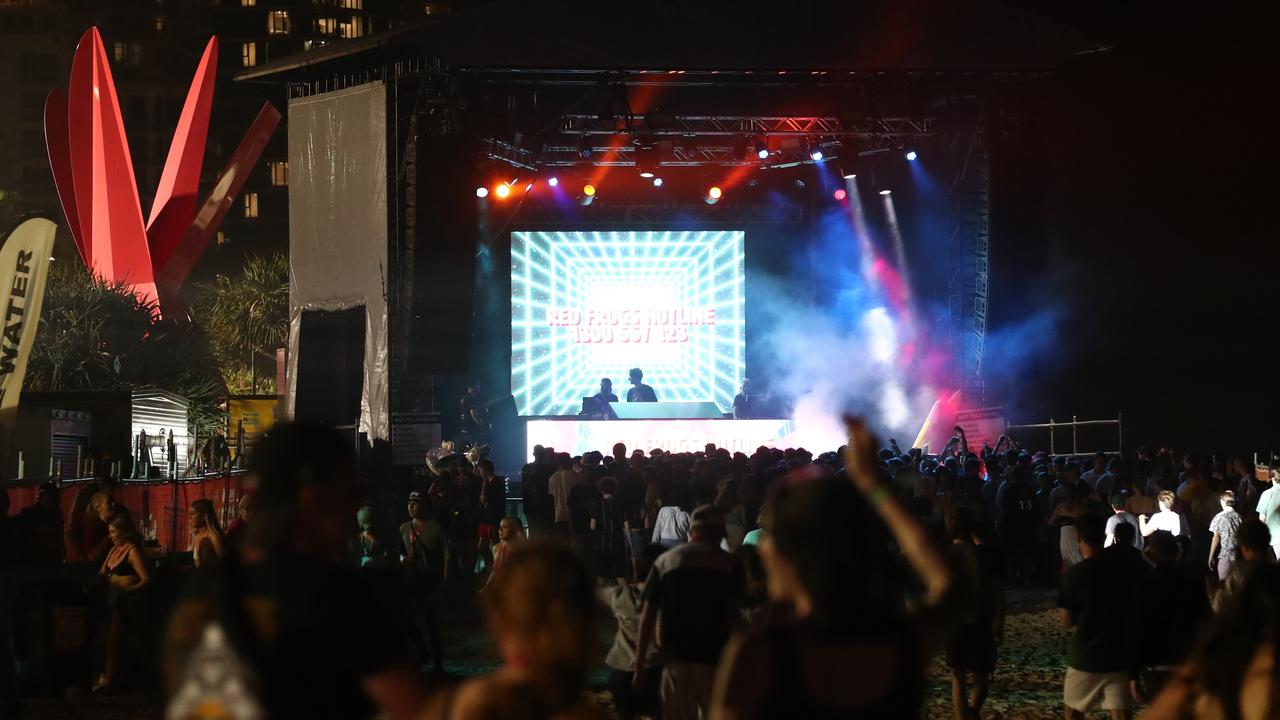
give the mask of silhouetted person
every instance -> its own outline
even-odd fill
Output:
[[[628,390],[627,397],[627,402],[656,402],[657,398],[653,388],[642,382],[643,376],[643,371],[639,368],[632,368],[629,372],[629,379],[633,387]]]

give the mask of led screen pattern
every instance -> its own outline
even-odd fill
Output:
[[[728,413],[744,374],[745,327],[744,238],[743,231],[629,232],[513,232],[512,237],[512,391],[520,416],[561,416],[578,414],[583,397],[596,394],[601,377],[611,378],[618,398],[626,400],[628,368],[642,367],[645,383],[653,387],[660,401],[711,401]]]

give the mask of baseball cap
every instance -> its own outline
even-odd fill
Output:
[[[1110,498],[1110,504],[1114,507],[1122,507],[1126,504],[1126,499],[1124,495],[1120,493],[1113,493]]]
[[[408,500],[410,502],[417,501],[421,501],[425,500],[425,494],[418,490],[414,490],[409,493]]]

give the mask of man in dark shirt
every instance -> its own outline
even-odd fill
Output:
[[[632,368],[629,372],[629,379],[633,387],[628,390],[627,397],[627,402],[657,402],[656,394],[652,388],[642,382],[643,374],[641,368]]]
[[[1080,718],[1097,709],[1110,711],[1113,718],[1130,718],[1133,703],[1130,681],[1136,653],[1131,634],[1136,589],[1149,568],[1131,545],[1118,545],[1105,551],[1105,521],[1097,514],[1085,514],[1075,522],[1083,561],[1069,569],[1063,576],[1060,587],[1059,604],[1064,627],[1075,629],[1069,641],[1064,689],[1065,714],[1068,719]]]
[[[716,506],[704,505],[693,511],[689,534],[691,542],[671,548],[656,560],[645,584],[641,624],[638,637],[634,678],[639,683],[644,676],[646,654],[653,639],[655,624],[661,614],[661,645],[664,661],[660,692],[662,717],[666,720],[682,720],[703,717],[709,712],[714,672],[731,632],[737,604],[735,558],[718,547],[725,534],[724,514]]]
[[[755,400],[750,393],[750,380],[744,379],[742,383],[741,390],[739,394],[735,396],[733,403],[733,413],[735,419],[750,419],[755,417]]]
[[[533,461],[525,465],[521,473],[521,492],[524,509],[531,536],[540,537],[549,532],[554,519],[554,505],[548,490],[548,482],[555,469],[552,452],[538,444],[533,450]]]
[[[60,490],[56,483],[50,481],[41,484],[38,491],[36,502],[19,513],[15,520],[21,550],[21,562],[40,565],[55,565],[61,563],[64,555],[63,516],[60,507]]]
[[[460,400],[460,427],[463,437],[475,444],[479,444],[487,435],[489,427],[484,412],[484,407],[478,396],[480,383],[472,380],[468,385],[466,392]]]
[[[612,390],[612,382],[610,378],[603,378],[600,382],[600,388],[598,393],[594,397],[599,407],[603,408],[605,403],[618,402],[619,398]]]

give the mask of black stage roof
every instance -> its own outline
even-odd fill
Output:
[[[1035,72],[1054,70],[1074,55],[1101,50],[1081,34],[1057,22],[993,2],[974,0],[879,0],[872,2],[825,0],[742,1],[720,0],[650,0],[640,3],[606,3],[583,0],[499,0],[488,5],[373,36],[347,41],[279,60],[238,74],[237,79],[297,80],[312,71],[333,72],[347,60],[367,64],[369,53],[390,59],[411,55],[430,55],[456,70],[504,72],[700,71],[704,72],[927,71]]]

